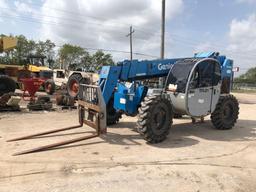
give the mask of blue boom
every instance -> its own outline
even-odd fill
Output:
[[[200,58],[214,58],[218,60],[221,65],[221,73],[223,88],[222,93],[229,93],[231,85],[232,79],[232,75],[233,61],[225,57],[227,56],[221,56],[215,52],[204,52],[195,54],[194,57],[187,58],[164,59],[139,61],[137,60],[126,60],[122,62],[119,62],[117,66],[104,66],[101,71],[100,76],[99,85],[100,85],[104,100],[107,105],[113,99],[113,106],[116,111],[121,111],[131,116],[136,114],[142,100],[147,95],[148,87],[144,86],[140,81],[143,80],[160,77],[166,77],[168,73],[171,68],[177,61],[185,59]],[[129,85],[126,84],[130,81]]]

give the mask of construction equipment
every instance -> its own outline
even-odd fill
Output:
[[[79,84],[92,84],[96,85],[97,82],[99,78],[98,74],[90,72],[82,71],[76,71],[60,69],[54,69],[53,79],[56,85],[57,86],[62,88],[67,89],[68,95],[73,98],[77,98],[77,97],[79,93]]]
[[[101,121],[105,122],[109,125],[117,123],[123,114],[134,116],[138,115],[137,128],[139,133],[150,143],[157,143],[165,140],[172,124],[174,114],[179,115],[187,115],[193,118],[201,118],[211,114],[211,119],[215,128],[220,129],[231,129],[237,121],[239,112],[238,102],[234,96],[230,94],[230,89],[232,82],[232,74],[233,61],[224,56],[219,55],[217,52],[205,52],[196,54],[191,58],[165,59],[148,61],[128,60],[121,62],[116,66],[104,66],[101,71],[99,83],[99,87],[102,92],[102,97],[107,107],[101,110]],[[149,86],[148,80],[157,77],[166,77],[165,86],[156,88]],[[89,105],[98,99],[87,91],[79,98],[85,101],[88,111],[93,110]]]
[[[43,86],[45,90],[48,94],[52,94],[55,90],[55,85],[53,79],[52,81],[53,75],[53,71],[49,68],[45,66],[45,61],[46,57],[41,55],[28,55],[26,59],[25,65],[16,65],[8,63],[4,64],[0,64],[0,95],[10,92],[14,92],[17,87],[20,88],[19,78],[30,77],[35,77],[40,78],[44,81]],[[18,42],[16,38],[12,37],[4,37],[0,38],[0,53],[5,52],[7,53],[12,50],[16,48]]]
[[[17,39],[12,37],[1,37],[0,40],[0,53],[6,51],[8,51],[14,49],[17,45]]]
[[[24,101],[29,101],[27,108],[30,110],[50,110],[52,107],[52,103],[50,100],[49,96],[39,96],[36,100],[35,94],[44,82],[42,79],[38,78],[22,78],[19,80],[23,83],[24,87],[22,96]]]
[[[30,71],[32,77],[40,78],[40,79],[44,81],[43,84],[42,84],[45,91],[47,93],[51,95],[55,92],[55,84],[53,78],[53,70],[52,70],[48,67],[45,65],[46,61],[46,57],[42,55],[28,55],[27,58],[27,65],[28,71]]]
[[[79,98],[78,102],[80,124],[83,122],[92,127],[97,128],[98,134],[106,132],[107,125],[116,124],[124,113],[129,116],[134,116],[138,115],[137,127],[138,131],[148,143],[159,143],[166,139],[172,124],[174,114],[181,115],[187,115],[193,118],[202,118],[210,114],[212,122],[215,128],[224,130],[232,128],[238,119],[239,109],[238,103],[235,97],[230,94],[230,89],[231,85],[233,61],[215,52],[196,53],[192,58],[165,59],[148,61],[128,60],[121,62],[116,66],[104,66],[101,71],[98,86],[80,84]],[[160,77],[165,77],[165,83],[163,87],[155,87],[150,84],[150,79]],[[44,150],[57,145],[55,144],[29,150],[21,153],[33,152],[40,150]],[[61,144],[67,144],[70,142],[62,142]]]

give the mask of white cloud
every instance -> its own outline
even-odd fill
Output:
[[[252,50],[256,49],[256,16],[255,14],[251,14],[247,19],[241,20],[235,20],[237,19],[232,20],[231,24],[230,25],[230,30],[229,35],[231,43],[230,48],[236,50],[242,49],[243,50]]]
[[[203,43],[199,43],[197,46],[196,45],[193,51],[195,53],[200,52],[204,52],[211,51],[213,47],[211,43],[212,42],[201,42]]]
[[[230,24],[229,37],[229,45],[228,45],[226,50],[230,53],[234,59],[236,65],[241,67],[245,69],[256,66],[256,61],[255,63],[256,57],[256,15],[252,13],[248,18],[241,20],[233,19]],[[242,71],[240,72],[244,72],[246,71]]]
[[[10,23],[13,25],[15,25],[16,21],[15,23],[15,17],[19,16],[17,15],[19,14],[15,11],[13,11],[12,7],[9,1],[5,0],[0,0],[0,10],[1,8],[0,15],[0,22],[4,22],[6,18],[7,19],[10,19]]]
[[[161,0],[131,0],[127,1],[115,0],[75,0],[77,1],[59,0],[52,1],[50,0],[46,0],[42,8],[43,21],[41,37],[51,39],[59,44],[63,44],[64,42],[68,42],[80,45],[84,47],[88,47],[123,50],[129,50],[129,39],[125,36],[129,31],[129,26],[133,25],[135,30],[134,37],[134,51],[155,55],[159,55],[160,38],[161,10]],[[166,16],[167,20],[170,20],[178,14],[182,12],[183,8],[183,0],[172,0],[170,1],[166,1]],[[129,55],[114,54],[116,59],[127,58]]]
[[[9,8],[8,4],[6,0],[0,0],[0,4],[1,8]]]
[[[0,16],[0,22],[3,22],[4,20],[5,15],[8,14],[8,10],[9,8],[8,4],[6,0],[0,0],[0,5],[1,9]]]
[[[17,11],[17,12],[22,13],[30,13],[35,14],[36,12],[36,10],[35,10],[27,3],[19,1],[14,1],[14,5]]]
[[[210,40],[200,43],[194,46],[194,52],[209,51],[218,51],[221,53],[234,60],[234,66],[238,66],[243,69],[238,73],[235,74],[236,76],[247,71],[250,67],[256,67],[256,14],[252,14],[243,20],[234,19],[230,22],[229,29],[227,36],[227,43]]]

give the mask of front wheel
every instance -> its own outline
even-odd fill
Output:
[[[147,96],[142,103],[140,108],[139,109],[139,117],[137,123],[137,127],[138,131],[144,138],[144,139],[150,143],[157,143],[161,142],[166,139],[166,138],[169,133],[170,128],[172,124],[173,114],[172,106],[170,101],[166,99],[161,96]]]
[[[113,105],[114,105],[114,98],[112,97],[109,102],[107,106],[107,125],[113,125],[117,123],[118,123],[119,119],[122,117],[122,113],[118,111],[116,111],[116,110]]]
[[[237,99],[232,95],[226,95],[220,97],[218,102],[214,111],[211,115],[211,120],[213,124],[216,129],[224,130],[231,129],[235,124],[238,118],[239,112],[239,105]]]

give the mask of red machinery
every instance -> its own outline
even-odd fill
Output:
[[[40,87],[45,81],[40,78],[20,78],[22,79],[18,79],[23,83],[23,91],[22,98],[26,101],[30,101],[28,105],[26,106],[31,110],[44,110],[42,109],[48,110],[52,108],[52,103],[50,100],[49,96],[39,96],[37,100],[36,99],[35,93],[39,90]]]
[[[45,82],[39,78],[23,78],[19,80],[22,82],[24,87],[23,86],[23,91],[22,98],[26,101],[35,101],[35,93],[39,90],[40,86]],[[28,93],[29,95],[25,94]]]

